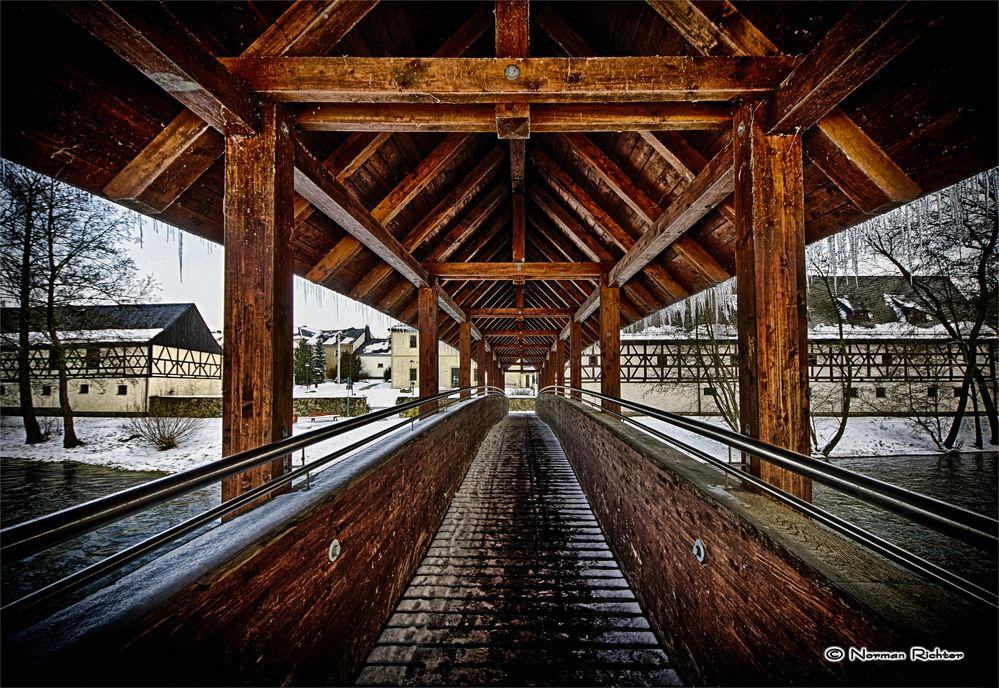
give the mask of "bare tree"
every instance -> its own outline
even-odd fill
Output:
[[[67,347],[62,335],[67,306],[132,302],[148,296],[155,287],[150,278],[140,279],[133,261],[126,255],[126,245],[132,238],[133,222],[125,211],[91,195],[39,174],[7,164],[18,173],[4,176],[5,192],[13,197],[27,187],[38,190],[32,210],[32,233],[21,233],[22,246],[4,244],[4,252],[15,251],[29,258],[30,287],[26,290],[28,298],[22,301],[20,341],[24,341],[28,327],[46,334],[50,348],[51,363],[58,375],[59,400],[63,422],[63,446],[67,448],[82,444],[76,435],[68,392]],[[4,260],[4,289],[12,281]],[[91,329],[106,329],[106,323],[87,323]],[[27,394],[21,393],[21,404],[30,396],[30,386]],[[22,379],[29,368],[24,367],[19,373]]]
[[[996,186],[999,181],[999,170],[993,169],[921,201],[914,209],[893,213],[878,222],[867,223],[864,236],[869,248],[888,261],[911,286],[922,307],[937,319],[960,350],[964,366],[958,405],[943,445],[948,450],[955,446],[969,399],[975,404],[980,399],[990,426],[990,444],[999,444],[999,421],[994,400],[977,359],[980,338],[987,323],[994,325],[996,300],[999,295],[999,258],[996,250],[999,239],[999,218]],[[950,281],[929,280],[922,276],[950,276]]]
[[[46,188],[45,179],[16,166],[4,163],[0,175],[3,195],[0,216],[2,227],[2,239],[0,245],[0,285],[5,292],[15,297],[19,305],[18,344],[18,386],[25,432],[25,444],[35,444],[46,439],[37,420],[31,392],[30,375],[30,307],[32,303],[33,286],[31,270],[36,239],[36,224],[43,205],[42,201]]]

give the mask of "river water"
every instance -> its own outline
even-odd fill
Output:
[[[18,562],[3,562],[0,572],[0,596],[5,604],[52,581],[103,558],[219,503],[221,490],[216,484]],[[71,462],[49,462],[4,458],[0,464],[0,522],[4,527],[160,477],[165,473],[127,471]],[[834,459],[835,464],[996,517],[997,511],[997,459],[994,454],[951,457],[877,457]],[[814,485],[814,503],[990,589],[996,588],[997,559],[968,546],[842,495],[820,485]]]
[[[5,604],[75,571],[109,556],[166,528],[217,505],[220,500],[220,485],[213,485],[69,541],[20,561],[0,563],[0,597]],[[4,457],[0,462],[0,523],[4,527],[168,475],[161,472],[133,471],[114,469],[75,462],[47,462]],[[157,553],[152,553],[124,570],[131,570],[154,557]],[[189,539],[212,526],[206,526],[185,538]]]

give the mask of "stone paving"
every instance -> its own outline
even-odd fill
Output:
[[[675,685],[681,684],[619,569],[561,447],[549,428],[532,414],[515,414],[496,425],[483,443],[419,569],[359,674],[357,685]]]

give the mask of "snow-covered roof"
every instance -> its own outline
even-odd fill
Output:
[[[391,343],[390,339],[372,339],[366,343],[359,351],[360,356],[391,356]]]
[[[77,330],[56,332],[62,344],[101,343],[146,343],[163,332],[163,328],[146,328],[144,329],[115,329],[93,330]],[[52,343],[47,332],[31,331],[29,335],[29,346],[47,345]],[[4,344],[18,345],[18,333],[5,333],[2,336]]]

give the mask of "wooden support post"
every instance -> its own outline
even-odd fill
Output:
[[[229,136],[226,140],[224,196],[225,251],[223,393],[223,456],[251,449],[290,435],[292,424],[292,358],[293,268],[290,240],[293,223],[293,131],[281,105],[264,104],[261,133],[254,136]],[[223,502],[265,483],[284,472],[283,458],[223,480],[222,497]]]
[[[556,384],[563,386],[565,385],[565,371],[564,348],[561,340],[557,340],[555,344],[555,362]]]
[[[600,303],[601,363],[601,391],[604,395],[620,397],[621,388],[620,383],[620,288],[608,286],[606,276],[600,279]],[[610,411],[620,413],[620,405],[612,402],[602,401],[602,407]]]
[[[582,324],[574,320],[570,323],[570,386],[581,389],[582,383]],[[573,392],[571,396],[575,399],[581,399],[581,394],[578,392]]]
[[[804,221],[802,145],[800,136],[766,136],[764,129],[767,109],[763,103],[748,103],[739,107],[734,122],[734,145],[739,362],[740,374],[740,418],[744,434],[805,454],[809,452],[809,429]],[[811,481],[751,457],[751,473],[802,499],[811,500]]]
[[[459,387],[466,388],[471,386],[471,323],[468,319],[463,322],[459,323]],[[469,398],[471,394],[469,391],[464,391],[459,394],[462,399]]]
[[[419,396],[423,397],[435,395],[439,392],[438,375],[438,354],[437,287],[436,282],[432,287],[419,288],[418,305],[419,348],[419,366],[418,370]],[[421,413],[433,411],[437,408],[437,402],[430,402],[420,406]]]
[[[476,384],[479,388],[479,395],[485,394],[484,386],[486,385],[486,339],[483,337],[477,341],[476,358]]]

